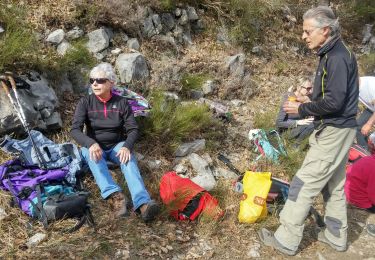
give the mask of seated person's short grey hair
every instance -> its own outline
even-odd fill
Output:
[[[114,69],[112,65],[108,63],[101,63],[96,66],[90,71],[90,77],[92,78],[94,74],[96,74],[99,72],[104,72],[104,77],[111,81],[113,81],[115,84],[117,81],[117,77]]]

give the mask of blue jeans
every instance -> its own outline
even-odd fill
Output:
[[[121,191],[121,189],[114,181],[109,171],[107,164],[107,159],[118,165],[120,165],[121,171],[124,175],[128,188],[130,192],[134,208],[134,209],[138,209],[142,205],[146,203],[150,202],[151,198],[145,187],[143,180],[140,174],[134,154],[131,155],[131,159],[126,163],[121,164],[118,158],[116,155],[120,148],[123,147],[124,142],[119,142],[116,146],[109,150],[103,150],[102,158],[97,162],[90,160],[89,151],[87,148],[83,147],[81,149],[83,158],[88,164],[90,169],[101,192],[101,196],[105,199],[109,197],[112,193]]]

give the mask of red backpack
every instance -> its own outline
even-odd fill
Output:
[[[176,172],[167,172],[162,177],[160,183],[160,196],[171,216],[178,220],[194,220],[202,213],[210,218],[217,219],[223,215],[223,212],[218,205],[218,201],[204,189],[187,178],[183,178],[177,175]]]

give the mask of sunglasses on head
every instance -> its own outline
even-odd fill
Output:
[[[107,82],[109,80],[106,78],[90,78],[89,80],[90,84],[93,84],[95,81],[99,84],[103,84]]]

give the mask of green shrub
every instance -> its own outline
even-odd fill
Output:
[[[253,128],[257,129],[258,128],[262,129],[267,130],[275,129],[275,123],[279,107],[274,106],[276,107],[271,107],[269,110],[265,111],[259,111],[254,115],[253,124]]]
[[[224,0],[230,14],[233,18],[233,26],[231,30],[230,35],[234,42],[243,45],[247,49],[251,48],[255,43],[262,40],[264,29],[269,26],[274,26],[278,23],[274,14],[280,10],[282,2],[281,0],[273,0],[269,1],[259,0],[254,0],[250,1],[246,0]]]
[[[37,53],[39,47],[35,38],[25,19],[25,10],[15,5],[7,5],[4,3],[0,3],[0,23],[5,31],[0,34],[0,71],[5,70],[14,70],[15,68],[20,69],[21,66],[24,66],[29,63],[29,59]]]
[[[85,46],[85,40],[80,40],[72,43],[72,48],[68,50],[64,56],[61,56],[52,48],[47,49],[47,53],[43,57],[45,58],[39,58],[34,61],[34,66],[37,70],[46,72],[50,81],[53,83],[56,83],[60,81],[62,76],[66,74],[70,75],[72,74],[81,73],[81,69],[85,68],[89,68],[95,65],[97,61],[96,60],[87,49]],[[72,82],[73,84],[76,82]]]
[[[375,2],[372,0],[357,0],[355,1],[348,1],[351,5],[351,11],[353,11],[357,17],[357,19],[361,19],[362,23],[373,22],[375,19]]]
[[[209,78],[210,77],[206,74],[184,74],[182,77],[180,82],[182,87],[180,92],[181,96],[186,97],[190,97],[190,91],[193,90],[201,90],[201,88],[205,81],[207,81]]]
[[[207,131],[213,124],[213,121],[211,113],[205,105],[198,105],[192,104],[186,105],[182,105],[173,100],[168,99],[160,92],[152,93],[151,101],[152,109],[149,117],[140,123],[143,124],[142,129],[146,139],[148,139],[153,143],[158,144],[162,148],[166,148],[167,150],[171,150],[179,145],[181,141],[194,138],[200,134]]]

